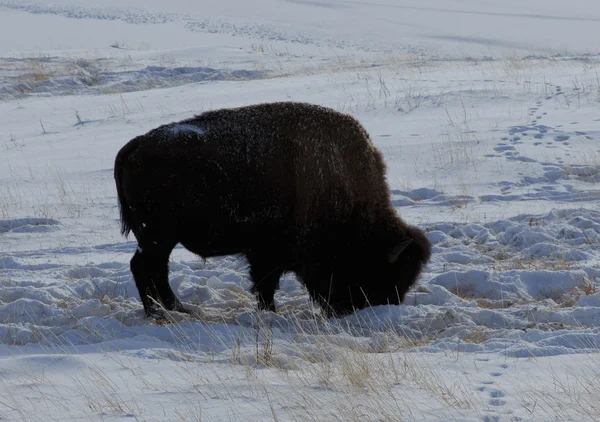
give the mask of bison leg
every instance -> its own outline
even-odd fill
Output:
[[[165,309],[183,312],[188,312],[176,296],[169,285],[168,274],[168,261],[170,253],[173,247],[161,247],[153,243],[151,246],[139,246],[130,263],[130,267],[135,280],[146,315],[150,316],[158,314],[161,304]]]
[[[275,291],[279,288],[279,280],[283,272],[279,266],[274,266],[272,261],[269,263],[265,262],[257,257],[250,257],[249,255],[248,259],[251,266],[250,274],[253,282],[252,292],[257,295],[259,309],[263,310],[276,311],[275,307],[274,298]]]

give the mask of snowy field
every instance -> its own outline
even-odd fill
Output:
[[[600,3],[595,0],[502,0],[265,0],[253,1],[145,0],[0,0],[0,421],[551,421],[600,421]],[[194,315],[173,314],[171,324],[145,318],[128,264],[137,244],[120,236],[113,168],[115,154],[128,140],[162,124],[186,118],[210,109],[284,100],[313,102],[348,113],[362,122],[385,157],[394,206],[405,221],[423,228],[434,246],[432,260],[402,306],[378,306],[338,319],[325,319],[293,276],[284,277],[276,297],[277,314],[257,311],[244,259],[235,256],[203,260],[178,247],[170,259],[171,286]]]

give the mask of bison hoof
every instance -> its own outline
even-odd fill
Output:
[[[274,313],[276,313],[275,303],[266,304],[264,303],[259,303],[258,309],[260,310],[258,311],[270,311]]]
[[[154,306],[145,310],[146,317],[153,318],[158,320],[169,319],[168,313],[173,311],[186,314],[192,314],[192,312],[181,304],[181,302],[177,302],[177,303],[162,307]]]
[[[163,302],[164,308],[165,309],[169,311],[174,311],[189,314],[192,312],[187,309],[184,306],[179,299],[175,298],[172,300],[167,302]]]
[[[159,325],[166,325],[180,322],[188,319],[188,317],[180,314],[190,315],[191,313],[189,310],[185,309],[183,311],[177,310],[176,312],[162,309],[154,309],[151,313],[147,313],[147,317],[151,318]]]
[[[169,310],[187,314],[191,314],[192,312],[181,304],[182,303],[178,303],[177,305],[172,308],[169,309]]]

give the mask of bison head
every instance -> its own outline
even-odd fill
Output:
[[[410,287],[414,284],[431,255],[431,245],[421,230],[411,226],[405,226],[397,230],[391,235],[371,235],[358,250],[349,251],[345,258],[337,261],[330,283],[331,289],[328,300],[324,300],[325,307],[329,309],[331,314],[342,315],[371,306],[401,303]]]

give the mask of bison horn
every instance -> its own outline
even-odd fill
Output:
[[[388,257],[388,262],[391,264],[395,262],[403,251],[413,242],[413,239],[405,239],[398,244],[389,252]]]

